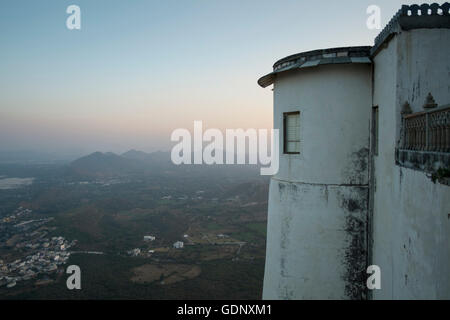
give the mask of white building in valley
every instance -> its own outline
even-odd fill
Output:
[[[144,237],[144,241],[152,241],[156,240],[156,237],[151,235],[145,235]]]
[[[280,170],[271,180],[269,195],[267,249],[263,297],[271,299],[450,299],[450,190],[449,184],[450,156],[450,28],[449,3],[441,4],[403,6],[376,39],[373,47],[350,47],[311,51],[289,56],[276,62],[272,72],[257,81],[263,87],[274,85],[274,128],[280,129]],[[370,291],[366,288],[367,265],[378,265],[381,269],[381,289]]]
[[[173,246],[174,248],[179,249],[183,248],[184,247],[184,243],[182,241],[178,241],[174,243]]]

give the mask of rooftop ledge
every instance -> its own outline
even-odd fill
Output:
[[[273,67],[273,72],[270,73],[262,77],[258,80],[258,84],[263,88],[268,86],[274,82],[276,74],[292,70],[331,64],[341,64],[360,63],[371,64],[370,51],[372,47],[368,46],[358,47],[346,47],[325,49],[309,51],[289,56],[282,59],[276,62]]]

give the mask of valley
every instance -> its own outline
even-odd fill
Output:
[[[0,286],[0,297],[8,299],[106,299],[110,298],[137,299],[220,299],[232,297],[236,299],[261,299],[265,254],[268,178],[260,176],[257,166],[176,166],[171,163],[167,153],[148,154],[132,150],[123,155],[96,153],[67,164],[25,165],[27,169],[20,170],[19,165],[0,165],[0,175],[7,176],[25,174],[35,177],[34,183],[14,189],[0,190],[0,219],[7,217],[19,207],[30,211],[35,218],[45,219],[45,238],[61,237],[70,244],[63,255],[68,258],[49,272],[35,272],[12,287]],[[7,265],[30,254],[23,248],[11,243],[11,237],[5,236],[0,242],[3,264]],[[65,268],[72,263],[80,266],[82,273],[82,290],[67,290]],[[175,247],[175,243],[182,243],[182,247]]]

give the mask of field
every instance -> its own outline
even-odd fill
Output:
[[[133,269],[134,274],[130,280],[136,283],[152,283],[157,281],[161,285],[167,285],[176,283],[181,281],[195,278],[201,274],[201,268],[196,265],[170,264],[146,264]]]
[[[64,175],[62,169],[28,169],[23,174],[36,177],[33,184],[13,190],[1,190],[0,195],[0,218],[19,206],[31,209],[36,216],[54,218],[44,226],[49,231],[48,238],[62,236],[69,241],[76,240],[76,246],[70,249],[72,253],[66,265],[74,264],[80,266],[82,274],[82,289],[71,291],[66,288],[65,268],[59,268],[57,272],[20,282],[13,288],[0,287],[0,298],[7,299],[261,299],[265,256],[267,197],[267,180],[252,173],[248,175],[223,173],[197,175],[188,179],[175,174],[159,175],[150,174],[115,178],[113,182],[97,179],[82,181]],[[25,253],[10,246],[16,239],[12,237],[0,245],[0,252],[5,252],[9,262]],[[176,249],[172,246],[175,241],[184,241],[184,248]],[[0,175],[7,176],[12,167],[7,169],[0,167]],[[157,237],[154,241],[144,241],[145,234]],[[134,249],[139,249],[139,254],[129,254]]]

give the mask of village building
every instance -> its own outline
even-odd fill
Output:
[[[184,243],[181,241],[177,241],[173,244],[173,248],[180,249],[184,247]]]

